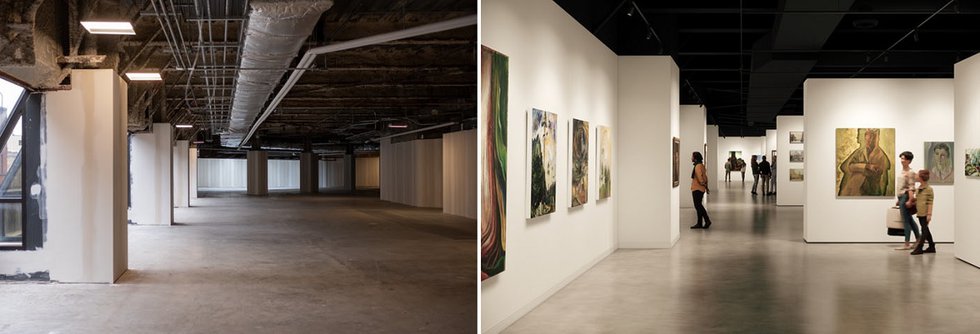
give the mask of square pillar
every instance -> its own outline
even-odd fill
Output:
[[[319,188],[318,175],[319,161],[317,155],[312,152],[304,152],[300,154],[300,193],[317,193]]]
[[[189,149],[189,192],[189,198],[194,199],[198,198],[198,150],[195,146]]]
[[[189,151],[189,142],[186,140],[176,140],[173,151],[173,163],[174,207],[189,207],[189,181],[188,177],[189,171],[189,163],[188,159]]]
[[[132,207],[130,219],[133,223],[143,225],[171,225],[173,221],[174,198],[173,193],[173,165],[172,126],[168,123],[153,123],[151,132],[132,134],[132,160],[131,164],[132,184],[131,188],[132,200]]]
[[[263,151],[247,151],[247,194],[251,195],[262,196],[268,195],[268,153]]]
[[[690,157],[693,151],[701,152],[703,157],[705,154],[704,149],[707,142],[706,117],[706,110],[703,106],[695,105],[681,105],[680,110],[680,167],[681,165],[679,192],[681,194],[689,194],[690,180],[689,174],[691,166]],[[680,208],[693,208],[693,200],[692,196],[680,196]],[[710,173],[711,169],[709,167],[709,179],[712,178]],[[706,167],[710,166],[705,164]]]

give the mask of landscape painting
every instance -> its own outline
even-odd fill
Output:
[[[965,160],[965,175],[968,177],[980,177],[980,149],[966,149]]]
[[[795,162],[800,163],[804,162],[804,151],[802,150],[790,150],[789,153],[789,162]]]
[[[954,163],[952,154],[953,152],[953,142],[924,142],[924,161],[925,169],[930,170],[930,176],[929,185],[954,185],[954,173],[953,169]]]
[[[597,128],[599,144],[598,142],[599,171],[598,175],[599,187],[599,199],[609,198],[611,195],[611,188],[612,142],[610,128],[605,126],[598,126]]]
[[[506,220],[507,115],[508,87],[508,57],[484,46],[481,49],[481,76],[480,109],[481,115],[479,127],[483,129],[483,146],[480,151],[482,164],[481,203],[481,280],[485,280],[504,271],[505,266]]]
[[[557,144],[557,114],[537,109],[532,109],[530,117],[530,174],[530,219],[555,212],[556,206],[556,182],[557,168],[556,164]]]
[[[836,191],[838,197],[893,197],[895,192],[895,128],[837,128],[836,133]]]
[[[572,119],[571,144],[571,184],[570,188],[571,198],[571,207],[575,207],[580,206],[588,202],[588,166],[589,144],[589,122],[577,119]]]
[[[789,131],[790,141],[791,144],[802,144],[804,141],[804,132],[802,131]]]
[[[792,181],[803,181],[804,175],[804,170],[801,168],[793,168],[789,169],[789,180]]]

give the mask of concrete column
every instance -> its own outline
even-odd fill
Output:
[[[173,151],[173,179],[174,207],[189,207],[189,181],[188,177],[189,171],[189,163],[188,159],[189,151],[189,142],[186,140],[176,140]]]
[[[268,153],[263,151],[248,151],[247,156],[247,194],[252,195],[263,196],[268,195]]]
[[[356,166],[356,158],[354,155],[354,150],[353,146],[348,146],[344,157],[345,161],[345,187],[350,193],[354,193],[357,189]]]
[[[134,223],[144,225],[171,225],[173,221],[173,165],[172,126],[168,123],[153,123],[152,132],[133,134],[132,139],[132,202],[131,219]]]
[[[318,156],[312,152],[304,152],[300,154],[300,193],[317,193],[319,187],[318,174]]]
[[[198,198],[198,149],[195,147],[189,149],[189,198],[194,199]]]

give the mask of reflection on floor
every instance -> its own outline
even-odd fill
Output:
[[[980,270],[955,258],[952,244],[939,244],[937,254],[911,256],[905,251],[892,250],[901,244],[804,244],[802,238],[802,207],[775,207],[775,197],[750,196],[751,179],[743,186],[741,182],[722,183],[707,208],[713,220],[711,230],[689,230],[697,217],[692,209],[681,209],[682,237],[673,249],[661,250],[619,250],[553,296],[505,331],[509,333],[909,333],[925,331],[939,333],[977,333],[976,311],[980,304]],[[938,223],[936,229],[949,228],[950,224]]]
[[[130,226],[130,270],[114,285],[80,284],[0,284],[0,333],[402,333],[408,332],[467,333],[476,332],[476,221],[442,214],[440,209],[421,209],[379,201],[374,197],[274,195],[261,199],[224,193],[218,197],[193,199],[191,209],[175,209],[176,227]]]

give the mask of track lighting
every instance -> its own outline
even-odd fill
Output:
[[[646,36],[646,40],[650,40],[652,37],[653,33],[652,31],[648,31],[647,35]]]
[[[920,40],[917,28],[913,33],[913,37],[914,41],[918,43]]]
[[[632,17],[634,15],[635,11],[635,7],[631,7],[629,11],[627,12],[627,16]]]

